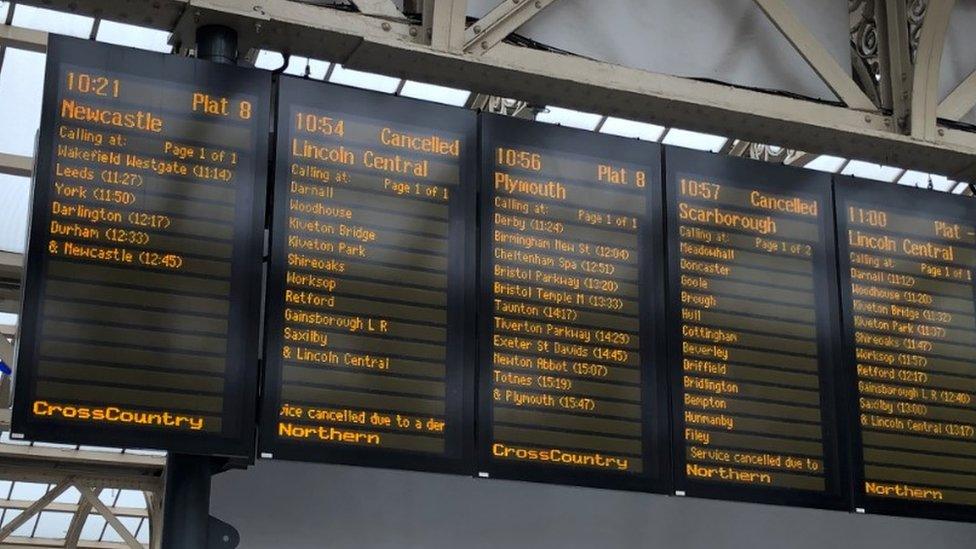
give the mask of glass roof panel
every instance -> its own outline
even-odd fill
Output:
[[[48,490],[49,484],[17,481],[15,482],[11,491],[9,499],[23,501],[35,501],[44,495]]]
[[[105,525],[105,520],[101,515],[95,514],[90,514],[83,527],[80,536],[80,540],[93,541],[98,541],[100,538]]]
[[[621,118],[609,117],[600,130],[603,133],[627,137],[636,138],[649,141],[658,141],[665,130],[663,126],[640,122]]]
[[[456,106],[464,106],[472,92],[465,90],[408,80],[405,83],[401,91],[402,96],[420,99],[438,103]]]
[[[119,494],[120,490],[116,489],[106,489],[101,491],[99,498],[102,502],[111,507],[115,505],[115,501]]]
[[[146,508],[146,504],[145,497],[141,491],[133,490],[121,490],[121,492],[115,503],[115,507]]]
[[[9,10],[10,2],[2,0],[0,0],[0,24],[6,23],[6,17]]]
[[[119,521],[123,524],[130,533],[135,533],[139,526],[141,519],[136,517],[119,517]],[[123,543],[124,541],[121,536],[117,533],[113,527],[110,526],[105,529],[102,541],[106,542]]]
[[[172,47],[168,42],[170,33],[160,30],[105,20],[101,20],[96,38],[98,41],[164,53],[172,52]]]
[[[268,70],[274,70],[280,68],[283,62],[284,57],[281,53],[263,49],[258,52],[254,65],[257,68]]]
[[[73,504],[77,504],[80,500],[81,496],[80,492],[74,487],[70,487],[64,492],[60,495],[54,500],[57,503]]]
[[[310,59],[306,57],[293,55],[289,57],[289,62],[284,73],[296,76],[305,77],[307,70],[309,78],[320,80],[324,80],[331,63],[316,59]],[[274,69],[280,68],[282,61],[280,55],[277,59],[277,64],[270,68]]]
[[[63,539],[66,535],[73,517],[72,513],[49,511],[42,511],[39,515],[37,522],[37,526],[33,533],[33,537],[52,539]]]
[[[956,182],[951,180],[944,176],[935,174],[931,174],[913,170],[907,170],[903,176],[898,181],[899,184],[909,186],[929,188],[930,183],[934,190],[945,192],[951,191],[956,186]]]
[[[334,69],[330,78],[330,82],[341,84],[388,93],[394,93],[399,87],[400,79],[368,72],[359,71],[345,68],[340,64],[336,64]]]
[[[121,453],[123,449],[117,448],[113,448],[93,446],[79,446],[79,450],[91,451],[95,452],[116,453]]]
[[[25,249],[26,235],[28,221],[30,182],[29,178],[0,174],[0,251],[23,253]]]
[[[11,535],[15,537],[30,537],[39,516],[35,515],[19,527],[14,530]],[[8,523],[21,514],[21,510],[8,512],[5,518],[5,523]]]
[[[68,444],[51,443],[47,442],[36,441],[32,444],[37,447],[47,448],[60,449],[72,450],[76,449],[76,445]]]
[[[878,164],[856,160],[852,160],[844,169],[841,173],[844,175],[851,175],[857,177],[865,178],[888,182],[892,182],[903,173],[901,169],[895,167],[885,166]]]
[[[3,130],[0,134],[0,152],[29,156],[32,156],[35,133],[39,126],[45,65],[45,54],[10,48],[6,48],[3,64],[0,68],[0,105],[0,118],[3,122]]]
[[[545,109],[537,114],[536,120],[542,122],[575,128],[589,130],[594,130],[599,123],[602,117],[598,114],[579,111],[551,106],[549,106]]]
[[[94,22],[93,18],[64,12],[45,9],[19,4],[15,8],[11,25],[15,26],[82,38],[88,39]]]
[[[805,168],[820,171],[832,173],[837,173],[844,165],[846,159],[839,157],[827,155],[821,155],[816,158],[804,166]]]
[[[144,518],[140,520],[140,524],[136,533],[136,539],[141,543],[148,544],[149,542],[150,529],[148,519]]]
[[[719,152],[728,140],[726,137],[675,128],[672,128],[663,139],[662,143],[672,145],[699,150],[713,152]]]
[[[167,455],[167,452],[158,450],[136,449],[127,449],[123,452],[127,454],[147,456],[164,457]]]
[[[308,58],[306,57],[291,55],[288,60],[288,64],[284,72],[286,74],[298,76],[305,76],[306,63],[308,62]]]

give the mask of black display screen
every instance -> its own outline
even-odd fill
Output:
[[[13,432],[38,440],[161,449],[190,453],[250,456],[253,448],[261,274],[271,81],[264,72],[52,36],[48,51],[41,127],[38,144],[22,314]]]
[[[663,258],[659,146],[652,144],[497,116],[482,115],[481,249],[482,257],[479,394],[479,436],[480,472],[491,476],[630,489],[664,490],[668,483],[666,370],[663,363]]]
[[[848,476],[839,438],[835,389],[840,336],[830,175],[678,149],[665,152],[668,219],[670,338],[675,490],[687,495],[846,509]]]
[[[266,335],[267,367],[260,442],[261,452],[277,458],[324,461],[470,473],[474,309],[476,118],[475,113],[383,94],[283,77],[279,86],[278,135]]]
[[[970,200],[924,190],[839,178],[835,182],[838,224],[838,245],[845,328],[845,366],[851,381],[851,429],[856,433],[854,450],[855,506],[868,512],[967,520],[976,518],[976,316],[973,274],[976,264],[976,205]]]

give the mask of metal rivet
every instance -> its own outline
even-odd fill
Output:
[[[939,129],[938,131],[938,135],[940,136],[944,136],[945,134],[945,130],[943,129]]]
[[[864,120],[869,123],[873,120],[872,119],[870,115],[865,115]]]
[[[482,32],[482,28],[480,26],[476,25],[475,25],[473,29],[475,33],[480,33]]]
[[[410,37],[411,36],[417,36],[418,32],[417,28],[415,27],[411,27],[409,30]]]
[[[386,22],[383,22],[382,25],[382,29],[385,31],[390,31],[392,27],[390,23]]]
[[[481,47],[484,49],[488,49],[489,47],[488,43],[487,41],[483,41],[482,43],[481,41]]]
[[[535,2],[535,6],[537,9],[541,9],[542,5],[541,1],[536,0],[538,1]]]

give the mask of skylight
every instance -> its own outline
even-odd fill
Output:
[[[608,117],[600,130],[603,133],[625,137],[635,138],[650,141],[658,141],[665,131],[665,127],[652,124],[625,119],[612,117]]]
[[[538,113],[536,120],[541,122],[560,125],[575,128],[587,130],[594,130],[602,117],[597,114],[550,106],[543,111]]]
[[[713,152],[719,152],[729,139],[725,137],[675,128],[672,128],[663,139],[664,144],[672,145],[699,150]]]

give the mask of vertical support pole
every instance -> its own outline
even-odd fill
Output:
[[[211,461],[209,457],[171,454],[167,457],[163,514],[162,549],[207,549],[211,482]]]
[[[169,453],[167,457],[163,511],[162,549],[207,549],[209,544],[210,502],[212,460],[208,457]],[[198,27],[196,34],[198,58],[222,64],[237,64],[237,34],[232,28],[216,25]]]

